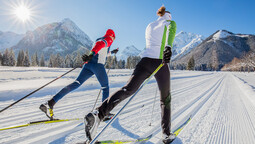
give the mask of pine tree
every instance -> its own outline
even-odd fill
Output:
[[[64,63],[66,68],[70,68],[73,67],[73,61],[70,55],[68,53],[65,57]]]
[[[39,61],[38,57],[37,52],[35,53],[34,54],[31,59],[31,63],[33,63],[30,65],[35,66],[39,66]]]
[[[126,66],[124,66],[128,69],[131,69],[131,57],[130,55],[127,59]]]
[[[113,57],[112,56],[108,56],[106,60],[106,65],[104,66],[108,69],[110,69],[112,66],[111,61],[112,63]]]
[[[75,58],[74,62],[74,66],[77,67],[81,67],[81,66],[83,62],[83,61],[79,52],[78,52]]]
[[[3,59],[1,52],[0,53],[0,67],[2,64],[2,57]]]
[[[206,68],[207,66],[207,71],[212,71],[213,69],[213,67],[211,63],[207,64]]]
[[[27,67],[31,66],[30,65],[30,62],[28,50],[26,50],[25,54],[24,61],[23,65]]]
[[[45,67],[45,61],[43,53],[42,52],[39,64],[40,67]]]
[[[135,67],[139,62],[141,59],[141,57],[139,56],[129,56],[127,59],[126,68],[131,69],[135,68]]]
[[[125,69],[125,60],[123,60],[122,63],[122,68]]]
[[[2,65],[5,66],[9,66],[9,51],[10,50],[6,49],[2,57]]]
[[[109,69],[109,68],[112,69],[116,69],[117,67],[117,57],[115,56],[108,56],[107,58],[105,67]]]
[[[15,58],[15,54],[12,48],[9,54],[9,66],[15,66],[16,62]]]
[[[112,63],[113,69],[116,69],[118,67],[118,63],[117,58],[116,56],[113,56],[113,60]]]
[[[140,56],[134,56],[133,59],[133,67],[134,69],[136,65],[140,62],[141,58]]]
[[[62,57],[61,57],[59,53],[58,53],[55,60],[56,64],[56,68],[57,67],[63,68],[64,66],[64,61]]]
[[[18,54],[17,61],[16,67],[17,66],[24,66],[24,61],[25,55],[23,50],[20,50]]]
[[[48,67],[55,67],[55,55],[51,54],[53,55],[50,55],[49,63]]]
[[[187,69],[190,70],[194,70],[195,66],[195,61],[193,56],[189,59]]]
[[[119,60],[117,64],[117,69],[124,69],[125,67],[125,60]]]

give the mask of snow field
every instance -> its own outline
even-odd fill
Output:
[[[191,116],[192,118],[188,124],[181,132],[173,143],[178,144],[184,143],[201,144],[208,143],[231,144],[240,143],[251,144],[255,143],[255,82],[254,73],[209,72],[179,71],[171,71],[172,119],[172,132]],[[135,98],[105,132],[99,138],[99,140],[119,139],[135,139],[152,133],[155,135],[146,143],[161,143],[161,129],[160,125],[161,117],[161,113],[159,101],[159,90],[157,93],[154,110],[152,111],[157,85],[154,78],[139,92]],[[85,141],[84,125],[82,120],[80,121],[73,121],[50,124],[45,124],[15,129],[0,131],[0,143],[65,143],[70,144]],[[0,67],[0,109],[4,108],[16,100],[58,76],[69,70],[67,69],[31,68],[22,68]],[[62,88],[73,81],[79,73],[80,68],[71,73],[50,85],[46,87],[41,91],[26,99],[0,114],[0,128],[8,127],[16,125],[25,124],[31,121],[42,120],[47,118],[38,108],[40,104],[46,102],[57,92]],[[91,111],[100,88],[96,78],[92,77],[76,90],[68,94],[55,105],[54,110],[55,117],[62,119],[73,118],[83,118],[85,114]],[[132,70],[111,70],[109,74],[110,92],[111,93],[124,86],[132,73]],[[111,111],[115,114],[124,104],[126,100]],[[106,123],[104,122],[100,124],[99,131]],[[97,104],[101,104],[101,95]],[[14,84],[18,86],[13,88]]]

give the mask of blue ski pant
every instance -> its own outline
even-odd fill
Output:
[[[90,62],[90,63],[85,64],[82,69],[79,75],[76,80],[72,83],[68,85],[61,90],[52,98],[55,102],[56,103],[67,94],[72,91],[76,89],[80,86],[88,79],[95,74],[101,86],[102,91],[102,101],[104,101],[109,95],[109,90],[108,77],[105,69],[103,64],[98,63],[94,63]]]

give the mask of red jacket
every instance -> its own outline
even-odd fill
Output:
[[[115,34],[113,30],[109,29],[108,29],[106,33],[103,38],[103,39],[98,40],[95,44],[91,51],[95,53],[96,55],[102,48],[106,47],[110,47],[113,42],[112,38],[110,36],[114,37],[115,39]]]

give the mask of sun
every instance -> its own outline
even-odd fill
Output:
[[[38,25],[42,23],[39,22],[44,18],[42,15],[42,5],[44,5],[45,4],[40,1],[30,0],[5,0],[7,1],[0,2],[1,3],[0,10],[0,18],[2,15],[7,18],[6,19],[5,21],[0,21],[3,22],[8,23],[8,27],[13,31],[15,30],[19,31],[23,33],[27,32],[29,30],[33,30],[33,29],[38,27]]]
[[[19,19],[23,22],[25,22],[30,19],[30,15],[31,15],[30,11],[26,6],[22,5],[18,6],[15,10],[15,14],[17,17]]]

